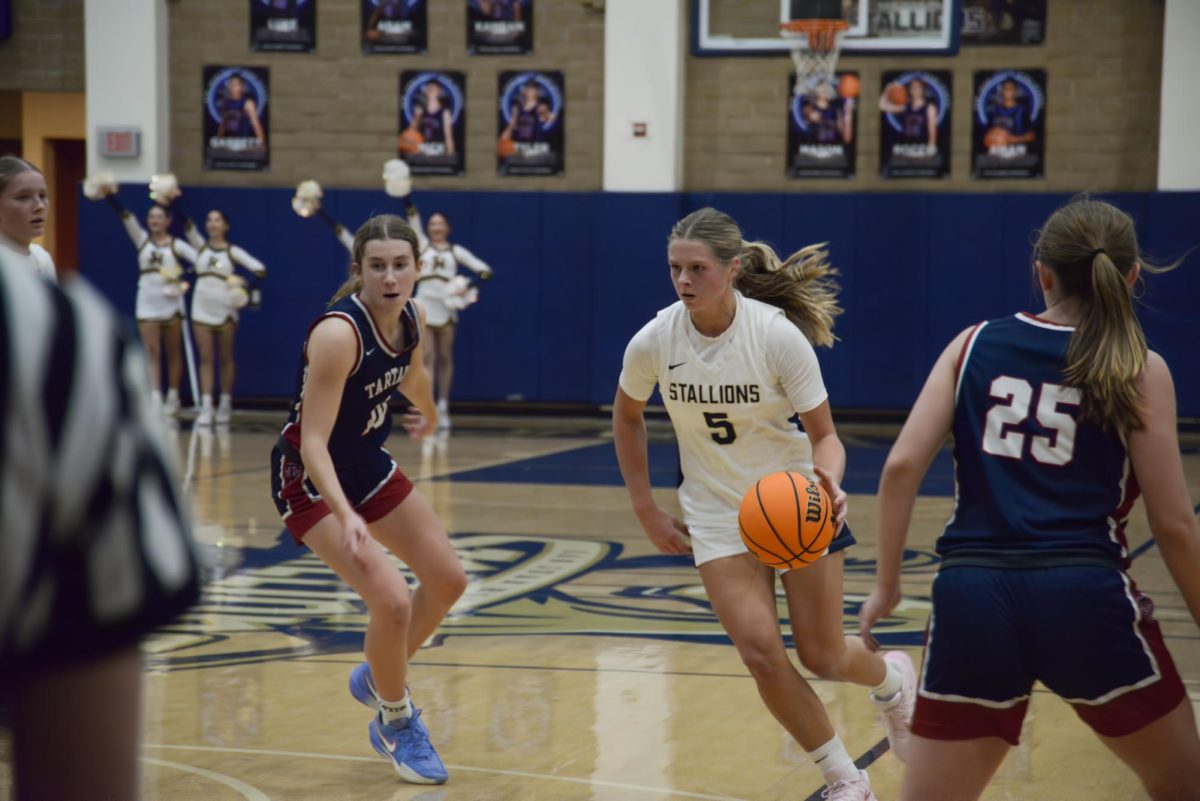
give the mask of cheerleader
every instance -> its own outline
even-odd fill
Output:
[[[32,240],[43,236],[49,209],[48,191],[44,177],[40,170],[32,164],[15,156],[0,157],[0,247],[6,250],[13,263],[25,264],[51,281],[57,281],[56,269],[50,254]]]
[[[169,416],[174,416],[180,408],[179,391],[184,370],[183,351],[182,260],[195,265],[197,258],[196,250],[186,242],[171,235],[169,228],[172,218],[171,210],[157,203],[148,210],[144,229],[135,216],[121,205],[115,194],[117,184],[87,182],[84,194],[93,199],[104,198],[118,215],[137,252],[139,275],[135,312],[139,334],[147,353],[153,402]],[[161,392],[161,356],[166,352],[168,392],[164,403]]]
[[[215,412],[215,423],[224,424],[230,421],[232,409],[232,391],[236,371],[234,344],[239,308],[245,305],[247,297],[242,289],[244,282],[235,272],[235,264],[252,273],[256,282],[266,277],[266,267],[243,249],[227,240],[230,224],[222,211],[213,208],[205,217],[206,241],[189,218],[185,224],[185,234],[198,252],[196,267],[197,278],[192,300],[192,320],[199,357],[199,377],[201,397],[200,413],[196,422],[198,426],[211,426],[214,421],[213,390],[214,378],[214,356],[219,349],[221,366],[220,382],[221,394]],[[250,294],[258,294],[255,287]]]
[[[409,218],[421,239],[421,267],[417,287],[417,298],[425,309],[430,342],[424,353],[425,369],[435,379],[439,427],[449,429],[448,401],[453,375],[453,348],[458,312],[473,300],[473,296],[465,293],[466,287],[462,278],[458,276],[459,266],[465,266],[485,280],[492,276],[492,268],[464,247],[449,242],[451,226],[443,213],[432,213],[423,232],[419,212],[410,205]]]

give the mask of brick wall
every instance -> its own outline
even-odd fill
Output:
[[[1163,3],[1155,0],[1048,0],[1047,42],[1031,47],[965,46],[952,58],[892,57],[843,58],[839,67],[860,71],[864,93],[858,113],[858,176],[852,180],[796,180],[785,178],[787,75],[792,65],[787,58],[687,58],[685,185],[689,190],[774,190],[805,191],[873,189],[939,191],[994,191],[1153,190],[1156,186],[1159,99],[1162,49]],[[1045,68],[1048,74],[1046,171],[1043,179],[974,181],[970,176],[971,106],[974,70],[999,68]],[[882,180],[879,176],[879,114],[873,102],[884,69],[948,69],[954,72],[951,175],[945,179]]]
[[[428,53],[419,55],[362,55],[359,37],[358,0],[322,0],[317,7],[317,49],[311,54],[250,53],[246,0],[186,0],[170,4],[170,74],[172,167],[184,183],[287,186],[312,177],[331,187],[379,187],[382,161],[395,156],[400,72],[409,69],[457,70],[466,74],[466,173],[461,176],[420,176],[421,186],[440,189],[496,189],[598,190],[601,186],[604,17],[575,0],[538,0],[535,11],[534,54],[527,56],[468,56],[466,49],[466,9],[463,0],[434,0],[430,3]],[[564,175],[551,177],[498,177],[495,167],[497,72],[518,69],[562,70],[566,81],[566,167]],[[201,90],[203,66],[211,63],[270,66],[271,163],[269,172],[244,174],[202,170]]]
[[[20,0],[13,4],[13,37],[0,45],[0,89],[48,92],[82,92],[85,86],[83,0]]]

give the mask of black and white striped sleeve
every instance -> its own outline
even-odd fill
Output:
[[[0,674],[18,674],[95,657],[127,646],[181,612],[196,599],[199,584],[196,556],[162,425],[150,407],[145,358],[130,330],[91,286],[78,280],[57,289],[27,272],[0,267]]]

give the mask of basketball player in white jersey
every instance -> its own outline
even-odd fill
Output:
[[[618,461],[638,520],[654,545],[668,555],[692,552],[713,609],[746,664],[768,709],[810,756],[827,783],[826,797],[838,801],[874,800],[866,773],[857,768],[837,735],[818,696],[790,662],[780,631],[775,592],[775,571],[759,563],[741,542],[736,514],[743,495],[761,476],[792,469],[819,479],[833,501],[840,529],[826,555],[811,566],[781,574],[797,650],[803,665],[823,679],[849,681],[873,688],[872,697],[881,708],[893,749],[902,759],[916,690],[912,661],[900,651],[883,658],[843,634],[843,549],[855,541],[843,525],[848,505],[839,483],[845,467],[845,450],[837,435],[813,345],[832,345],[837,289],[822,246],[808,246],[783,262],[767,244],[745,242],[737,224],[726,214],[706,207],[682,219],[672,230],[668,252],[672,280],[679,299],[638,332],[627,347],[614,406],[613,427]],[[657,506],[651,494],[643,410],[657,384],[679,443],[683,481],[678,494],[685,518],[682,523]]]
[[[33,240],[43,236],[49,209],[48,191],[44,177],[40,170],[29,162],[14,156],[0,157],[0,248],[4,248],[9,262],[25,266],[52,281],[57,281],[57,272],[51,255]]]
[[[199,375],[201,402],[197,425],[208,426],[227,423],[231,420],[233,384],[236,372],[234,341],[238,319],[238,308],[232,280],[236,264],[249,271],[257,281],[266,277],[266,267],[242,248],[228,241],[229,222],[222,211],[214,209],[207,213],[205,224],[207,239],[203,238],[190,218],[185,225],[186,236],[198,252],[195,264],[197,276],[192,302],[192,319],[199,356]],[[215,351],[220,351],[221,371],[220,376],[221,394],[214,416],[213,396]]]
[[[420,236],[421,266],[417,297],[426,311],[427,328],[431,341],[426,349],[424,358],[426,369],[435,380],[439,426],[444,429],[449,428],[448,400],[453,377],[453,349],[458,312],[450,298],[451,282],[458,273],[460,265],[466,267],[486,280],[492,276],[492,268],[464,247],[448,242],[451,229],[445,214],[435,213],[430,216],[427,227],[423,229],[419,213],[414,206],[408,205],[408,220]]]
[[[101,187],[97,196],[105,198],[118,215],[137,252],[139,275],[135,313],[139,334],[146,352],[150,373],[150,384],[153,401],[170,417],[179,411],[179,391],[184,371],[182,285],[183,261],[195,264],[197,257],[196,251],[186,242],[172,236],[169,230],[171,212],[165,206],[154,204],[146,214],[146,228],[142,227],[135,216],[124,208],[108,187]],[[164,350],[166,354],[168,393],[164,404],[161,392],[160,362]]]

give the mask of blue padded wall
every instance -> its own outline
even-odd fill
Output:
[[[1039,307],[1030,271],[1031,236],[1037,227],[1068,196],[1047,194],[808,194],[421,192],[416,199],[424,214],[444,211],[453,225],[452,239],[494,266],[496,278],[482,285],[482,301],[463,313],[457,336],[453,399],[601,404],[611,402],[626,341],[660,308],[674,302],[664,247],[671,225],[689,211],[711,204],[728,212],[741,222],[748,238],[768,240],[785,254],[812,241],[828,241],[843,291],[836,347],[818,351],[835,409],[906,410],[938,353],[959,330],[981,319]],[[234,225],[230,238],[269,265],[263,309],[244,311],[237,341],[239,396],[290,396],[304,331],[345,276],[348,257],[325,224],[297,217],[290,209],[291,189],[187,188],[186,208],[198,221],[208,208],[221,207]],[[1192,368],[1194,343],[1200,342],[1200,256],[1193,256],[1181,269],[1149,280],[1141,314],[1150,341],[1173,365],[1182,416],[1200,416],[1200,377]],[[107,204],[82,201],[80,213],[81,270],[132,317],[137,275],[133,248]],[[1200,193],[1144,193],[1105,196],[1135,216],[1147,258],[1170,262],[1200,243]],[[378,191],[329,190],[324,198],[327,211],[350,228],[375,213],[399,211],[397,202]],[[143,216],[149,203],[142,186],[125,186],[120,197],[127,207]]]

